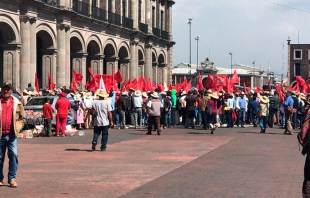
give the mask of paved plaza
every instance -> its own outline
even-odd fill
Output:
[[[110,129],[109,134],[109,144],[106,152],[91,152],[92,130],[87,130],[84,136],[19,139],[19,153],[18,188],[14,189],[5,186],[0,188],[0,196],[21,197],[121,197],[151,197],[186,198],[191,197],[198,198],[202,197],[213,198],[249,198],[253,197],[269,198],[273,197],[286,198],[294,198],[301,197],[301,189],[303,178],[304,157],[300,153],[295,133],[293,136],[283,135],[283,129],[276,128],[267,130],[267,134],[259,134],[259,128],[250,127],[229,129],[223,128],[216,130],[214,135],[210,135],[210,131],[186,129],[179,127],[163,130],[162,136],[153,135],[149,136],[145,135],[146,130],[142,129],[137,130],[133,129],[124,130]],[[5,165],[5,174],[7,174],[7,159]]]

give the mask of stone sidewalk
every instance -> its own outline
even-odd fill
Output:
[[[87,135],[82,137],[62,138],[61,137],[24,139],[19,140],[19,161],[18,182],[19,186],[16,190],[4,186],[0,190],[2,195],[7,195],[15,197],[165,197],[208,197],[213,198],[230,197],[301,197],[301,186],[303,178],[303,169],[304,157],[300,153],[295,135],[291,136],[282,135],[283,130],[275,129],[268,130],[269,134],[259,134],[259,128],[249,128],[218,129],[214,135],[209,135],[210,131],[184,129],[179,127],[165,130],[161,136],[145,136],[145,130],[110,130],[110,141],[106,152],[91,152],[91,130],[87,131]],[[5,163],[5,175],[7,171],[7,163]]]

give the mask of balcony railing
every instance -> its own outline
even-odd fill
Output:
[[[92,10],[92,15],[91,13],[92,18],[99,19],[97,20],[105,21],[106,19],[106,11],[102,9],[95,7],[93,7]]]
[[[153,30],[152,28],[153,32],[152,30],[153,33],[154,35],[160,38],[161,36],[161,30],[157,28],[153,27]]]
[[[169,37],[168,32],[167,32],[163,30],[161,30],[161,38],[167,40],[169,40]]]
[[[124,28],[133,29],[133,20],[125,17],[122,17],[122,25]]]
[[[57,6],[57,0],[41,0],[42,2],[48,4],[48,5]]]
[[[148,34],[148,25],[140,22],[139,25],[139,30],[144,33],[147,34]]]
[[[86,16],[89,16],[89,4],[82,2],[78,0],[73,0],[73,10],[78,13]]]
[[[120,15],[116,14],[112,12],[108,12],[108,22],[115,25],[119,25],[120,27],[121,23],[121,19]]]

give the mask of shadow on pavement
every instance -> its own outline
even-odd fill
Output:
[[[267,133],[260,133],[259,131],[257,132],[236,132],[239,133],[243,133],[247,134],[247,133],[251,134],[255,134],[259,135],[260,134],[264,135],[265,134],[278,135],[285,135],[282,133],[271,133],[265,132]]]
[[[68,149],[65,149],[65,151],[79,151],[90,152],[94,152],[90,149],[79,149],[72,148]]]
[[[204,132],[186,132],[184,133],[191,134],[195,134],[197,135],[202,134],[200,135],[205,134],[210,134],[210,132],[208,131]]]

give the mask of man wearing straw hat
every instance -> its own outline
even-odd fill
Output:
[[[152,99],[150,100],[149,101],[147,105],[147,112],[146,114],[148,118],[148,132],[145,134],[150,135],[151,135],[153,125],[155,124],[156,126],[157,131],[157,135],[160,135],[161,131],[160,122],[160,112],[162,105],[159,99],[159,96],[157,92],[154,92],[151,96]]]
[[[113,126],[112,112],[112,108],[110,103],[105,99],[109,97],[109,95],[106,91],[102,89],[98,89],[96,93],[99,98],[98,100],[93,101],[92,107],[96,112],[97,115],[94,118],[94,124],[93,122],[94,128],[94,132],[92,144],[92,150],[95,151],[96,149],[97,142],[100,135],[102,133],[101,145],[100,150],[102,151],[106,151],[106,147],[108,140],[108,128],[112,126]]]

